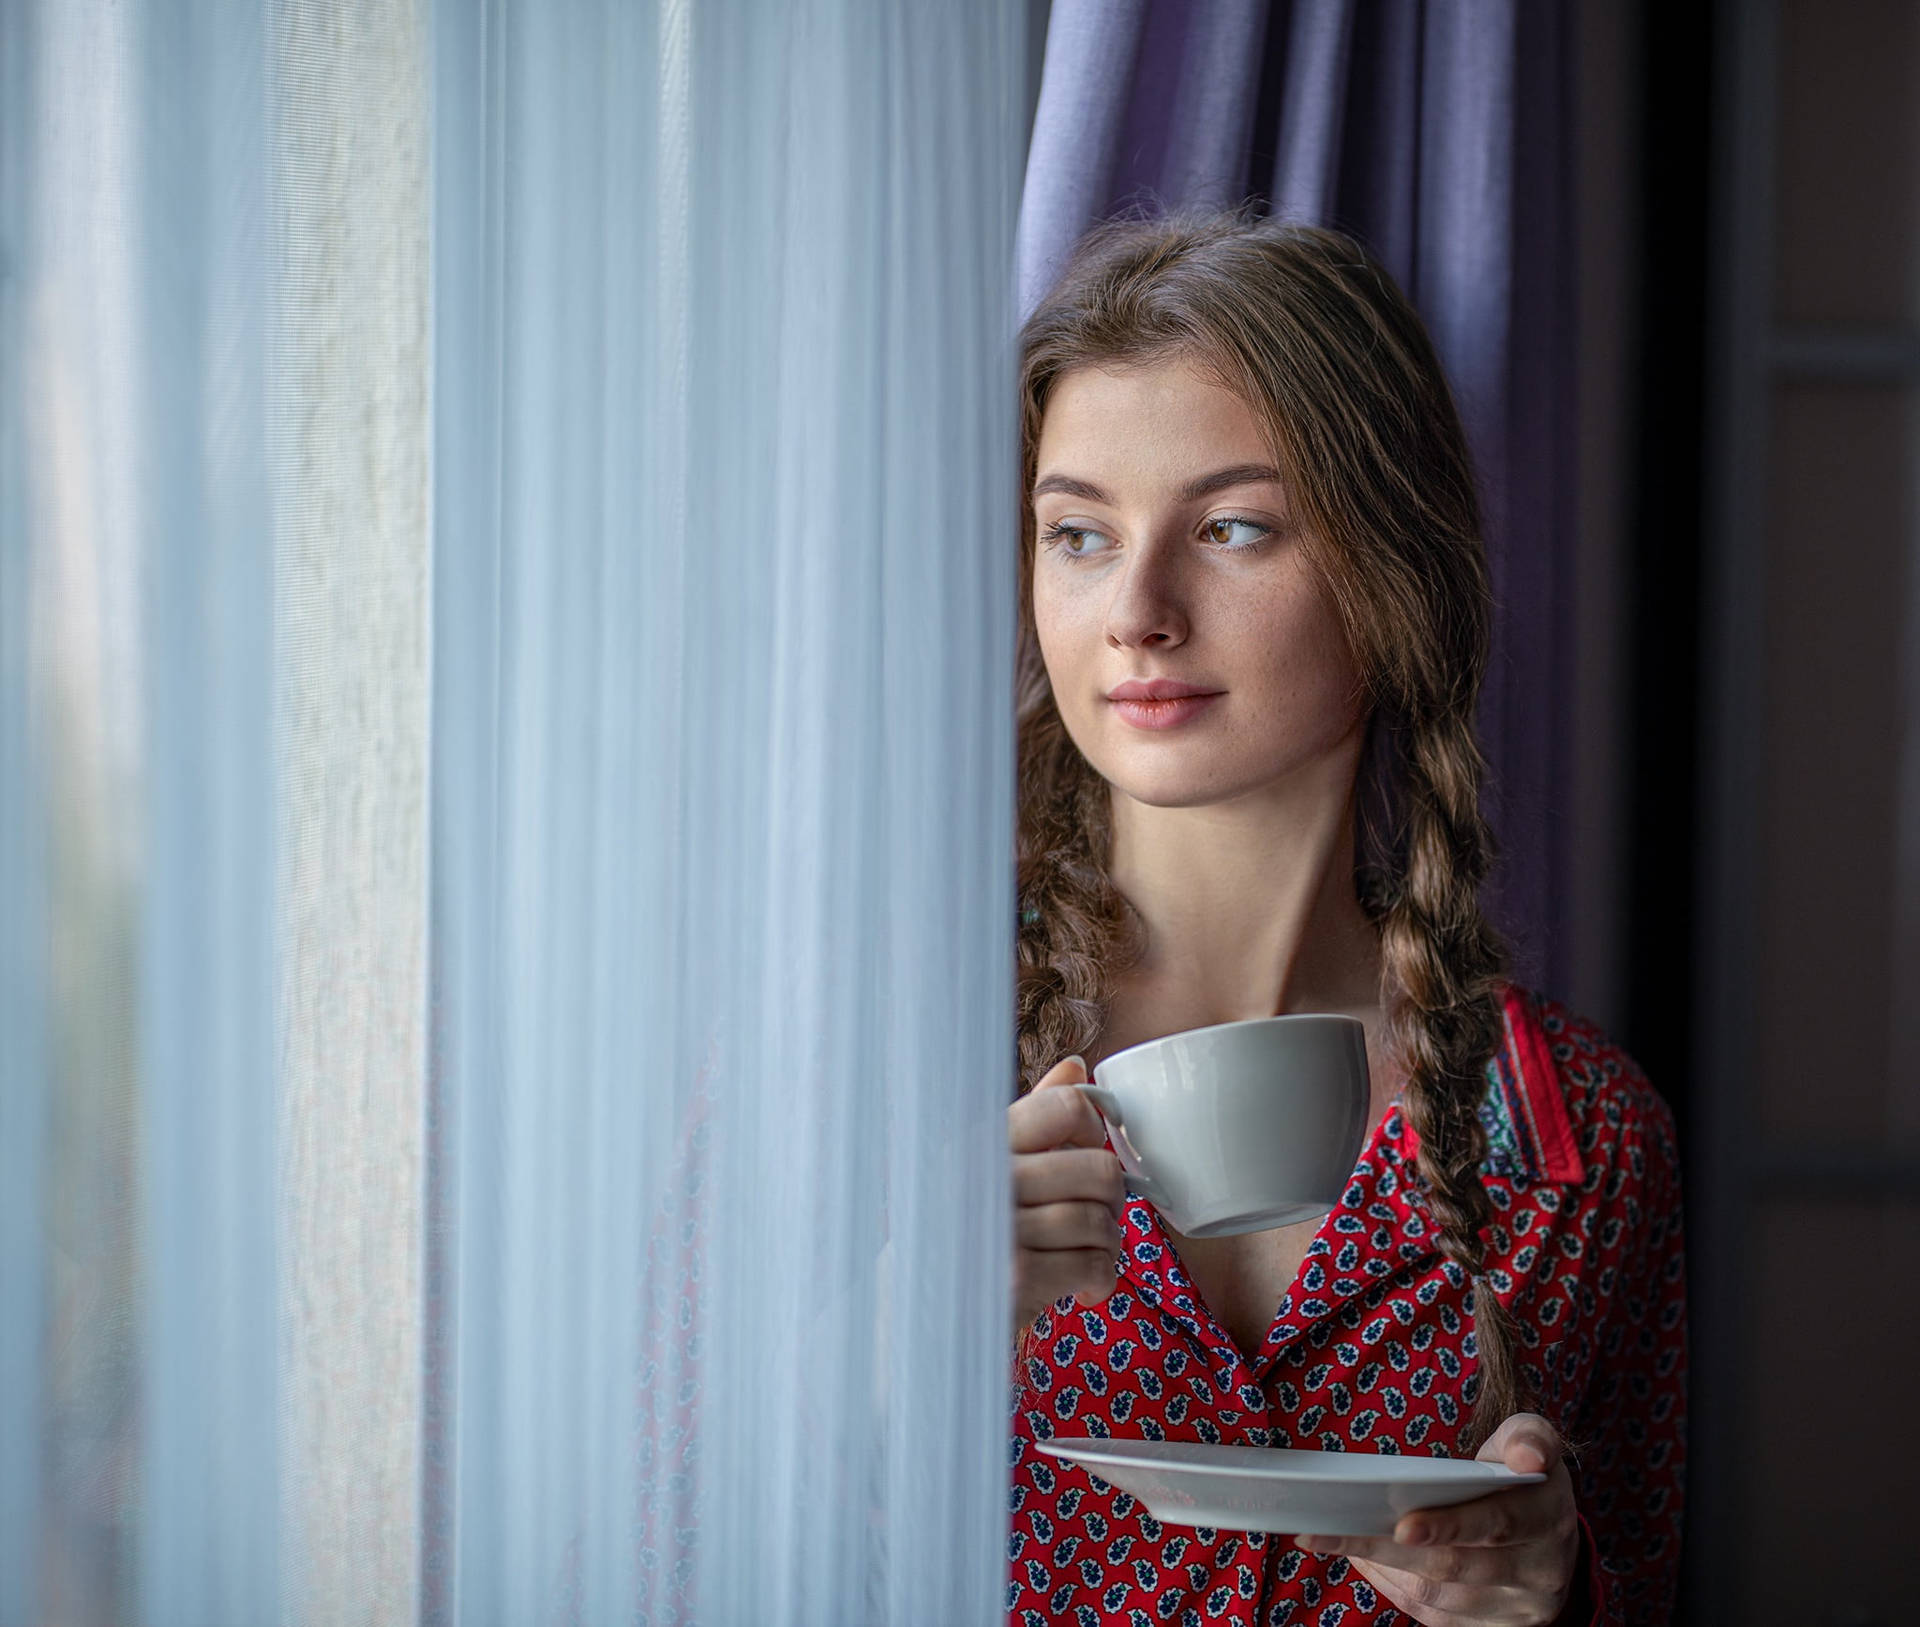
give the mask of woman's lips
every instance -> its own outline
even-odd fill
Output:
[[[1158,700],[1130,699],[1115,700],[1110,703],[1124,720],[1137,727],[1153,730],[1163,730],[1180,726],[1203,712],[1209,705],[1222,697],[1222,692]]]

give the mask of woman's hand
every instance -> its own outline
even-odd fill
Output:
[[[1088,1079],[1084,1061],[1071,1055],[1048,1072],[1030,1093],[1012,1103],[1007,1112],[1014,1202],[1012,1297],[1015,1330],[1024,1330],[1046,1306],[1071,1293],[1083,1306],[1102,1302],[1113,1292],[1124,1231],[1126,1188],[1118,1159],[1106,1148],[1104,1122],[1088,1097],[1065,1086]]]
[[[1343,1553],[1387,1601],[1429,1627],[1480,1627],[1485,1623],[1533,1627],[1556,1621],[1565,1606],[1577,1568],[1581,1541],[1571,1483],[1556,1430],[1538,1414],[1520,1413],[1506,1419],[1476,1455],[1480,1461],[1498,1461],[1521,1473],[1546,1472],[1547,1481],[1499,1492],[1450,1507],[1417,1511],[1401,1517],[1391,1538],[1296,1536],[1296,1545],[1321,1553]]]

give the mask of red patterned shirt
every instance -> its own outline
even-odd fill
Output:
[[[1008,1615],[1012,1623],[1351,1627],[1405,1621],[1344,1557],[1311,1555],[1283,1536],[1161,1524],[1127,1493],[1033,1446],[1056,1435],[1159,1439],[1398,1454],[1459,1455],[1476,1385],[1469,1277],[1437,1254],[1414,1190],[1415,1139],[1396,1102],[1374,1127],[1340,1203],[1321,1226],[1257,1353],[1243,1353],[1201,1302],[1152,1206],[1129,1199],[1125,1255],[1115,1293],[1091,1310],[1064,1299],[1038,1317],[1015,1375]],[[1491,1147],[1481,1173],[1494,1206],[1488,1278],[1517,1323],[1519,1372],[1538,1409],[1582,1449],[1571,1464],[1598,1623],[1667,1622],[1674,1597],[1684,1480],[1685,1308],[1679,1180],[1672,1114],[1632,1061],[1593,1026],[1540,997],[1509,989],[1504,1034],[1480,1109]]]

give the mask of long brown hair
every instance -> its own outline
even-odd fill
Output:
[[[1417,1172],[1442,1255],[1473,1277],[1478,1390],[1466,1436],[1469,1451],[1522,1404],[1509,1315],[1486,1279],[1482,1233],[1493,1212],[1477,1171],[1488,1145],[1477,1110],[1501,1028],[1502,944],[1478,905],[1493,846],[1478,803],[1485,766],[1472,726],[1489,644],[1490,592],[1469,452],[1445,375],[1420,318],[1363,246],[1340,234],[1230,211],[1110,222],[1090,234],[1021,332],[1022,492],[1020,619],[1017,648],[1019,1090],[1026,1091],[1064,1054],[1091,1052],[1103,1029],[1115,982],[1144,951],[1144,924],[1109,879],[1110,788],[1073,745],[1054,702],[1035,627],[1031,586],[1036,531],[1030,502],[1041,423],[1052,387],[1070,369],[1187,356],[1247,400],[1265,426],[1301,517],[1303,545],[1328,584],[1366,681],[1371,714],[1358,794],[1355,890],[1382,943],[1382,1000],[1395,1053],[1408,1072],[1403,1112],[1420,1139]]]

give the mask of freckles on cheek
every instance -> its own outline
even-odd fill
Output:
[[[1047,591],[1036,586],[1033,599],[1035,626],[1042,652],[1051,671],[1075,663],[1085,644],[1087,632],[1087,618],[1072,596]]]

